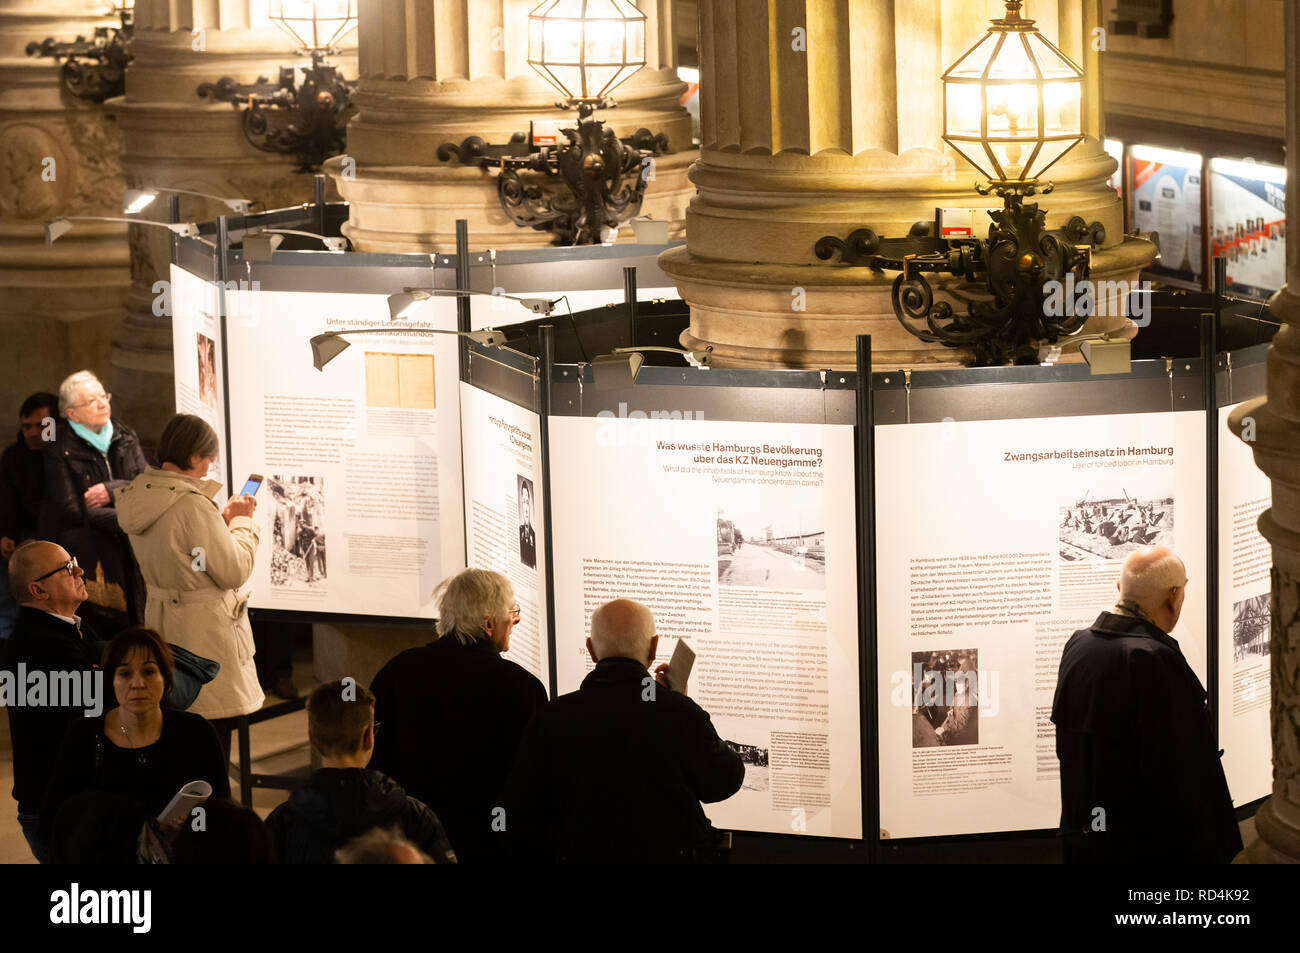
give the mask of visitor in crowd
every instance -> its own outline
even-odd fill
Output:
[[[1147,547],[1133,552],[1124,563],[1118,586],[1120,597],[1112,612],[1102,612],[1090,628],[1074,632],[1063,650],[1052,713],[1060,768],[1063,852],[1066,863],[1228,863],[1243,847],[1230,795],[1211,729],[1206,692],[1172,636],[1184,603],[1188,578],[1183,562],[1167,547]]]
[[[456,863],[456,857],[438,818],[428,806],[407,794],[398,784],[382,773],[367,768],[373,753],[377,725],[374,716],[375,697],[363,686],[342,679],[318,686],[308,702],[308,735],[322,765],[306,786],[297,789],[267,818],[272,842],[281,862],[295,864],[328,864],[334,860],[334,853],[356,837],[377,827],[400,829],[405,837],[440,863]]]
[[[180,865],[198,865],[269,864],[275,862],[269,834],[265,824],[255,811],[242,807],[229,798],[211,797],[203,804],[202,824],[192,822],[181,827],[172,846],[170,863]]]
[[[83,611],[103,619],[112,630],[142,621],[144,609],[144,585],[118,521],[114,495],[146,468],[146,461],[134,430],[111,416],[111,396],[92,372],[83,370],[66,377],[59,389],[59,410],[66,422],[44,448],[45,495],[39,534],[64,546],[86,571],[87,605]]]
[[[68,728],[46,793],[40,819],[40,834],[47,841],[52,841],[62,826],[83,824],[75,810],[60,810],[73,795],[88,791],[124,794],[135,800],[143,816],[157,816],[185,784],[202,779],[212,786],[212,797],[229,797],[230,790],[225,762],[211,726],[199,715],[160,708],[161,699],[172,683],[173,667],[171,651],[157,631],[135,626],[119,633],[105,648],[101,667],[111,678],[117,706],[98,718],[76,718]]]
[[[546,690],[536,676],[503,657],[520,614],[509,579],[484,569],[468,569],[440,583],[433,593],[438,609],[437,640],[395,656],[374,678],[372,687],[383,732],[374,752],[374,766],[438,812],[461,863],[492,862],[499,846],[493,830],[493,811],[529,718],[546,703]]]
[[[0,640],[9,638],[19,608],[10,595],[7,577],[7,562],[21,543],[28,539],[36,538],[43,496],[44,478],[43,448],[47,437],[52,440],[56,431],[57,397],[42,391],[28,397],[19,409],[20,428],[16,441],[0,453]]]
[[[502,800],[505,836],[513,859],[540,862],[688,862],[716,858],[718,838],[700,803],[722,801],[740,790],[745,771],[741,758],[719,738],[707,713],[685,695],[667,688],[668,665],[660,665],[653,679],[646,670],[654,661],[658,641],[651,612],[636,602],[622,599],[604,604],[593,613],[587,649],[595,665],[578,690],[551,701],[530,723]]]
[[[335,862],[339,864],[431,864],[435,861],[393,830],[375,829],[357,837],[335,852]]]
[[[462,863],[492,862],[499,846],[493,826],[495,807],[529,718],[546,702],[546,690],[537,678],[517,664],[500,656],[509,649],[511,632],[520,618],[510,581],[498,572],[469,569],[442,582],[434,592],[438,612],[437,639],[425,646],[404,651],[388,662],[372,682],[377,714],[385,729],[376,746],[374,766],[438,812]]]
[[[216,677],[204,686],[189,710],[212,721],[224,752],[229,756],[231,733],[238,717],[259,710],[264,700],[254,660],[254,644],[247,612],[247,598],[239,592],[252,574],[259,533],[253,518],[257,502],[250,496],[232,496],[222,510],[213,499],[221,485],[205,478],[218,453],[218,438],[210,426],[198,416],[180,414],[169,420],[158,443],[159,468],[149,467],[118,494],[118,514],[147,584],[146,623],[179,646],[221,665]]]
[[[13,597],[20,607],[14,633],[0,651],[0,670],[12,673],[16,687],[22,687],[17,674],[20,664],[27,673],[45,672],[47,686],[54,685],[51,674],[76,675],[77,698],[46,697],[41,705],[16,705],[7,711],[13,755],[13,796],[17,804],[18,822],[37,862],[46,863],[51,860],[48,842],[40,838],[39,819],[44,794],[55,767],[55,761],[68,726],[99,705],[107,708],[102,677],[97,671],[103,646],[83,633],[77,611],[86,596],[82,570],[60,545],[44,541],[30,540],[20,545],[10,557],[9,581]],[[88,685],[82,673],[90,673],[100,681]],[[87,686],[94,698],[87,698]]]

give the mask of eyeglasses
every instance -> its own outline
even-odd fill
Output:
[[[521,616],[521,612],[520,607],[516,604],[509,609],[509,613],[512,622],[517,624],[520,620]]]
[[[75,576],[75,571],[78,567],[78,563],[76,557],[72,557],[67,563],[33,580],[33,582],[39,582],[57,574],[62,571],[66,571],[69,576]]]
[[[91,396],[86,400],[72,406],[77,408],[97,403],[110,404],[112,399],[112,393],[105,392],[105,393]]]

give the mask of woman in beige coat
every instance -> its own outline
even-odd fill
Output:
[[[204,478],[218,453],[218,439],[210,426],[196,415],[176,415],[165,427],[157,448],[161,468],[150,467],[115,494],[119,524],[128,537],[147,586],[145,625],[162,633],[168,641],[221,664],[219,675],[202,689],[190,710],[212,721],[227,756],[235,717],[259,710],[264,700],[254,661],[254,642],[247,612],[247,598],[239,591],[252,574],[259,533],[252,517],[257,503],[251,496],[232,497],[222,511],[213,500],[221,484]]]

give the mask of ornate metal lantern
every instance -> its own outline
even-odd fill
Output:
[[[608,239],[622,223],[639,213],[653,156],[668,151],[667,137],[640,128],[632,136],[619,138],[591,115],[597,109],[616,105],[608,98],[614,89],[645,65],[645,16],[627,0],[544,0],[529,13],[528,63],[565,98],[559,107],[578,109],[578,124],[538,135],[536,122],[528,133],[516,132],[508,144],[494,145],[475,135],[459,143],[443,143],[437,151],[437,159],[499,170],[498,193],[503,211],[518,225],[552,232],[555,245],[593,244]],[[519,173],[540,173],[540,181],[523,177]],[[567,193],[549,187],[564,184]]]
[[[357,24],[357,0],[271,0],[269,17],[299,44],[299,54],[311,56],[311,66],[301,67],[302,83],[295,84],[295,67],[280,67],[278,82],[272,84],[262,75],[253,84],[241,84],[229,77],[198,86],[198,95],[244,107],[242,125],[246,140],[258,150],[294,156],[300,162],[300,171],[316,171],[325,159],[344,151],[346,123],[354,81],[346,81],[336,67],[324,61],[326,56],[336,51],[336,46]]]
[[[986,238],[942,238],[939,220],[916,223],[907,238],[882,238],[869,228],[856,229],[845,238],[822,236],[814,251],[824,261],[839,253],[844,262],[900,272],[892,287],[892,305],[900,325],[919,340],[973,350],[976,364],[1037,363],[1037,342],[1055,344],[1060,337],[1077,333],[1091,315],[1080,310],[1057,314],[1045,307],[1046,283],[1073,275],[1076,283],[1088,280],[1091,250],[1105,242],[1104,227],[1075,216],[1061,229],[1045,229],[1045,212],[1023,198],[1053,191],[1050,182],[1039,186],[1039,177],[1082,139],[1081,123],[1082,70],[1037,32],[1033,21],[1020,17],[1021,0],[1005,0],[1006,14],[943,74],[944,139],[991,181],[974,187],[981,195],[995,193],[1005,201],[1003,209],[989,213],[993,221]],[[963,315],[944,302],[936,302],[924,272],[946,273],[972,281],[982,279],[989,300],[973,300]]]
[[[1081,140],[1082,70],[1037,31],[1034,21],[1020,17],[1021,0],[1006,0],[1006,16],[993,22],[987,34],[943,73],[944,139],[988,179],[998,183],[1033,182]]]

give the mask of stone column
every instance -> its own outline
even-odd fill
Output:
[[[255,200],[254,210],[282,208],[313,200],[313,176],[298,172],[295,160],[255,149],[243,136],[240,109],[197,96],[198,85],[228,76],[247,84],[262,76],[275,80],[281,65],[309,66],[307,57],[296,57],[294,39],[268,20],[266,2],[238,0],[216,4],[200,0],[136,0],[132,66],[127,71],[126,94],[107,103],[124,134],[126,187],[163,186]],[[147,439],[156,439],[174,408],[171,318],[153,314],[154,283],[169,274],[169,236],[165,230],[146,227],[130,228],[131,275],[126,318],[114,334],[112,352],[115,410]],[[225,204],[181,195],[180,212],[183,221],[207,221],[231,212]],[[355,33],[345,39],[345,52],[332,59],[349,79],[356,79]],[[168,206],[165,192],[141,216],[165,222]],[[120,190],[115,197],[121,215]]]
[[[477,168],[437,162],[437,146],[476,134],[493,143],[506,143],[514,132],[527,131],[530,119],[577,117],[554,108],[558,94],[527,65],[527,15],[537,0],[364,0],[360,10],[359,51],[361,83],[354,100],[359,109],[348,128],[349,153],[355,169],[334,158],[325,166],[352,207],[346,232],[359,251],[418,252],[454,250],[455,220],[467,218],[473,246],[499,248],[549,245],[550,234],[516,226],[499,207],[495,176]],[[655,180],[649,183],[641,214],[668,221],[680,238],[685,206],[691,192],[685,173],[697,154],[692,148],[689,116],[679,101],[686,86],[677,79],[671,0],[638,0],[647,17],[646,66],[613,93],[620,106],[597,115],[623,136],[641,127],[667,134],[672,152],[656,160]],[[631,239],[631,228],[619,237]]]
[[[25,45],[50,37],[69,42],[79,35],[90,37],[96,27],[118,23],[99,0],[0,0],[0,337],[5,343],[0,359],[0,434],[10,440],[20,401],[34,390],[54,390],[66,374],[87,366],[106,372],[110,330],[120,318],[122,296],[128,281],[126,227],[115,223],[80,223],[54,246],[45,248],[43,222],[59,216],[120,214],[122,179],[120,132],[96,104],[79,101],[62,91],[58,61],[26,56]]]
[[[1267,396],[1239,407],[1230,417],[1230,427],[1252,446],[1256,463],[1272,480],[1272,505],[1259,518],[1259,531],[1271,543],[1273,556],[1270,657],[1271,663],[1271,721],[1274,777],[1272,793],[1255,816],[1258,840],[1246,848],[1245,859],[1252,863],[1300,863],[1300,241],[1292,239],[1287,245],[1287,283],[1270,301],[1271,310],[1284,325],[1272,342],[1267,359]],[[1295,0],[1286,0],[1286,124],[1288,183],[1292,190],[1300,183],[1300,75],[1295,58],[1300,54],[1300,11]],[[1294,196],[1287,203],[1288,232],[1294,237],[1300,218]]]
[[[922,343],[898,325],[889,300],[893,273],[873,277],[869,269],[819,262],[813,246],[824,234],[843,236],[863,225],[886,237],[902,237],[915,221],[933,220],[935,207],[987,208],[1000,203],[973,192],[979,174],[942,141],[941,75],[1006,9],[998,0],[700,0],[701,156],[689,174],[698,191],[687,212],[687,246],[666,252],[659,261],[691,308],[691,326],[681,339],[686,347],[713,345],[715,364],[735,366],[852,367],[855,334],[870,332],[876,361],[892,367],[961,361],[967,353]],[[1039,201],[1051,229],[1077,214],[1106,226],[1106,247],[1092,259],[1097,280],[1135,279],[1155,250],[1148,242],[1124,239],[1121,204],[1104,182],[1116,165],[1102,150],[1098,56],[1088,41],[1099,17],[1096,0],[1031,0],[1023,14],[1036,20],[1042,33],[1085,70],[1083,128],[1088,138],[1047,172],[1057,191]],[[1087,331],[1130,328],[1127,319],[1096,317]]]

